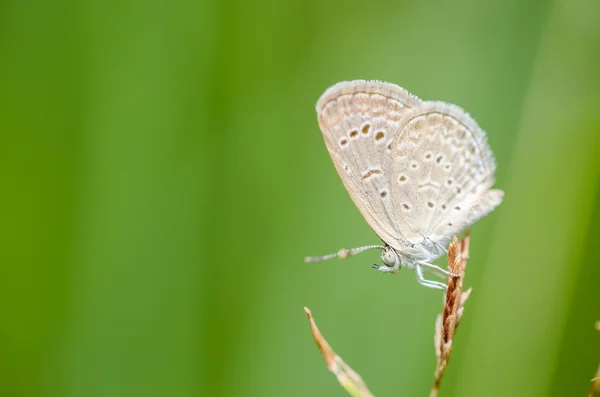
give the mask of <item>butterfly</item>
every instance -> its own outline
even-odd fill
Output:
[[[423,286],[446,290],[446,284],[423,277],[425,272],[444,277],[454,275],[431,262],[443,255],[451,238],[496,208],[503,200],[503,190],[492,189],[496,164],[484,132],[470,116],[458,106],[439,101],[423,101],[397,85],[376,81],[357,80],[337,83],[325,91],[316,104],[319,125],[331,158],[348,193],[369,225],[386,245],[371,245],[350,249],[343,249],[334,254],[317,257],[306,257],[305,262],[316,262],[337,257],[345,258],[370,249],[380,249],[383,265],[373,265],[379,272],[396,273],[403,267],[414,270],[418,281]]]

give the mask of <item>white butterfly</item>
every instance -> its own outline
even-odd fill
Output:
[[[424,279],[424,270],[443,277],[451,273],[430,263],[440,257],[452,237],[491,211],[502,202],[503,191],[490,189],[494,182],[495,162],[484,132],[468,114],[455,105],[436,101],[423,101],[397,85],[382,82],[357,80],[349,82],[341,82],[327,89],[318,101],[316,107],[320,128],[334,164],[349,194],[367,222],[386,245],[373,245],[356,248],[320,257],[307,257],[306,262],[315,262],[336,257],[345,258],[371,248],[381,249],[381,258],[384,265],[372,265],[379,271],[397,273],[402,266],[415,270],[418,282],[426,287],[446,289],[445,283]]]

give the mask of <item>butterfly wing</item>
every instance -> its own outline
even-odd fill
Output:
[[[417,244],[427,238],[445,246],[453,235],[458,233],[495,208],[502,200],[503,192],[499,190],[491,190],[494,180],[495,162],[484,133],[470,116],[457,106],[441,102],[424,102],[421,106],[406,116],[393,144],[394,155],[393,166],[395,175],[392,185],[395,206],[394,211],[403,219],[401,232],[411,242]]]
[[[412,108],[419,106],[422,101],[396,85],[381,82],[360,80],[339,83],[326,90],[317,103],[316,108],[319,124],[328,150],[335,166],[349,194],[365,219],[378,236],[388,244],[398,246],[397,242],[404,240],[394,210],[391,182],[393,178],[392,160],[392,144],[395,134],[400,130],[401,122]]]

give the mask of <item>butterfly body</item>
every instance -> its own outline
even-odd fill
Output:
[[[402,262],[407,264],[409,268],[411,263],[426,262],[430,262],[434,261],[446,253],[444,249],[449,243],[449,239],[439,239],[434,242],[428,238],[424,238],[422,242],[417,243],[410,247],[404,247],[397,249],[395,249],[400,257]]]

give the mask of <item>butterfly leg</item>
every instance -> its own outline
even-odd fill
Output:
[[[448,249],[439,243],[435,241],[429,237],[428,236],[424,236],[424,240],[429,240],[427,241],[431,242],[434,247],[438,247],[440,249],[447,255],[448,253]]]
[[[426,237],[426,239],[433,243],[436,246],[440,248],[447,254],[448,254],[448,250],[443,246],[437,242],[433,240],[428,237]]]
[[[417,263],[415,267],[415,271],[418,283],[422,285],[430,288],[439,289],[446,291],[447,289],[447,285],[443,283],[435,281],[427,280],[423,277],[423,268],[421,263]]]
[[[424,262],[419,262],[419,265],[423,266],[424,270],[437,275],[442,278],[446,278],[446,276],[455,277],[461,276],[458,274],[456,274],[448,271],[436,265]]]

